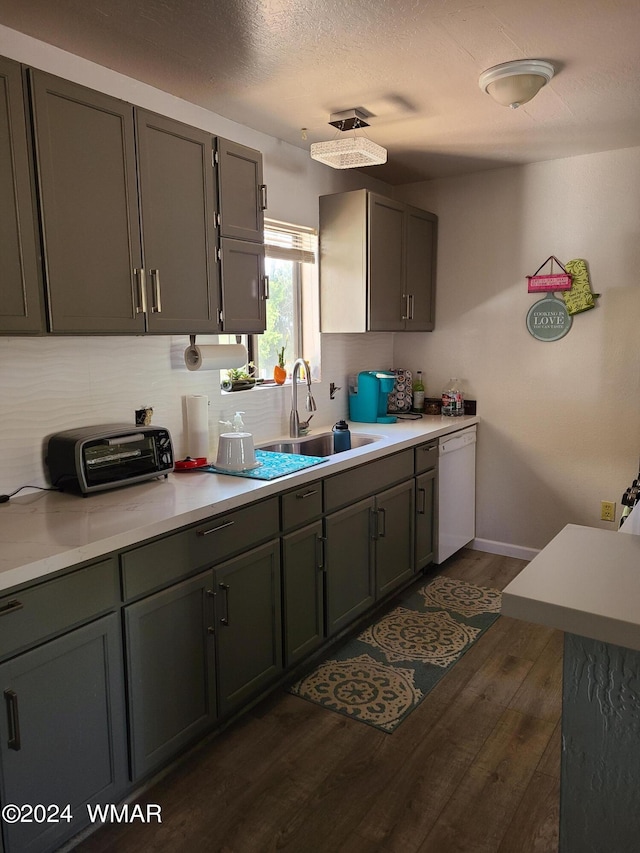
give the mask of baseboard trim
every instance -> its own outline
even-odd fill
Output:
[[[508,543],[478,538],[475,538],[467,547],[472,549],[509,557],[530,561],[540,552],[538,549],[528,548]]]

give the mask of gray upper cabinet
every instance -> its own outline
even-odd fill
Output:
[[[264,238],[264,211],[267,205],[266,186],[263,181],[263,170],[262,155],[258,151],[219,137],[216,143],[216,157],[219,187],[219,212],[221,236],[248,241],[262,243]]]
[[[219,332],[219,296],[218,267],[215,256],[215,174],[212,162],[212,138],[208,133],[143,110],[135,109],[135,121],[137,138],[141,220],[147,305],[147,331],[169,334]]]
[[[143,268],[138,213],[133,109],[129,104],[38,71],[30,71],[31,93],[33,101],[35,135],[50,328],[51,332],[143,332],[145,328],[143,281],[134,272]]]
[[[223,237],[220,241],[220,251],[222,294],[222,328],[225,333],[263,333],[266,327],[266,300],[268,296],[268,282],[264,270],[264,248],[262,244]]]
[[[0,222],[0,333],[39,333],[44,327],[39,266],[39,250],[36,237],[36,222],[34,217],[21,67],[17,62],[0,57],[0,197],[3,201]]]
[[[42,224],[45,244],[46,276],[51,332],[82,333],[190,333],[219,331],[217,266],[213,241],[215,193],[211,135],[133,107],[127,103],[34,70],[31,77]]]
[[[437,232],[437,217],[433,214],[364,190],[320,196],[320,252],[321,332],[403,331],[430,331],[434,329]]]

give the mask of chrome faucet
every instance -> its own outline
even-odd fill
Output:
[[[303,368],[305,372],[307,385],[307,394],[305,406],[307,412],[314,413],[317,407],[311,392],[311,371],[309,362],[299,357],[294,363],[292,373],[292,406],[290,416],[290,437],[297,438],[308,430],[310,421],[313,416],[312,413],[306,421],[300,421],[297,409],[297,389],[298,377],[300,368]]]

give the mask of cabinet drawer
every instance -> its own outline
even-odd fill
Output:
[[[0,599],[0,657],[3,657],[56,635],[117,607],[120,601],[116,559],[111,558],[58,578],[4,597]]]
[[[437,466],[438,456],[438,445],[437,440],[417,446],[414,450],[415,458],[415,473],[420,474]]]
[[[363,465],[359,467],[328,478],[324,482],[325,511],[330,512],[340,507],[349,505],[364,497],[371,495],[399,482],[414,477],[414,456],[412,448]]]
[[[127,601],[159,589],[188,576],[203,566],[213,565],[278,535],[279,527],[278,498],[274,497],[266,501],[248,506],[223,515],[213,517],[200,525],[174,534],[122,554],[120,558],[121,562],[124,597]]]
[[[190,545],[190,552],[193,564],[197,566],[212,565],[279,535],[279,516],[278,497],[273,498],[214,518],[192,530]]]
[[[319,518],[322,514],[323,505],[322,498],[322,481],[316,481],[281,495],[282,529],[285,531],[300,527]]]

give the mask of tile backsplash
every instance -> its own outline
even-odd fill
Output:
[[[288,385],[227,394],[220,392],[218,371],[187,371],[183,356],[188,340],[187,336],[91,337],[0,337],[0,492],[9,492],[25,484],[48,485],[44,455],[49,434],[78,426],[103,423],[134,423],[134,411],[142,406],[154,407],[153,424],[167,427],[172,434],[177,459],[186,454],[186,429],[185,396],[205,393],[209,398],[209,420],[212,444],[221,419],[229,420],[236,410],[245,411],[244,422],[258,442],[287,433],[292,390]],[[393,334],[382,333],[354,335],[322,335],[322,381],[312,387],[318,408],[311,428],[329,425],[348,414],[348,375],[364,369],[393,367]],[[330,381],[341,387],[332,401],[329,396]],[[298,394],[299,412],[304,417],[304,394]]]

